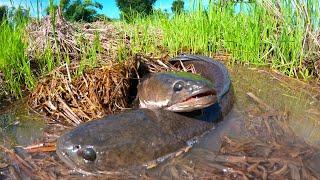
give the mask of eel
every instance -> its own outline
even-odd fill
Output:
[[[57,142],[57,148],[56,152],[62,161],[66,163],[69,167],[83,174],[102,174],[108,172],[120,172],[140,168],[150,168],[168,158],[173,157],[190,148],[196,139],[213,128],[215,120],[223,118],[230,110],[233,103],[231,81],[226,67],[220,62],[202,56],[188,55],[183,55],[173,59],[169,62],[176,63],[193,64],[197,72],[200,72],[200,76],[190,73],[157,73],[147,77],[138,87],[138,96],[140,104],[140,108],[135,110],[129,110],[116,114],[107,116],[101,119],[87,122],[68,132],[60,137]],[[201,111],[200,115],[194,115],[194,111]]]

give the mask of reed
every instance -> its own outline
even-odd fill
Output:
[[[295,1],[297,0],[287,0],[277,4],[278,1],[267,0],[263,1],[231,3],[226,3],[222,1],[211,1],[208,7],[204,7],[200,1],[195,2],[191,11],[175,15],[170,17],[157,13],[151,16],[140,18],[130,21],[134,28],[131,39],[134,45],[134,52],[150,53],[154,53],[159,45],[164,47],[173,55],[181,53],[194,53],[210,55],[216,53],[225,53],[230,54],[232,58],[232,62],[236,62],[261,66],[268,66],[278,70],[289,76],[307,79],[314,75],[317,75],[314,65],[318,58],[319,44],[316,37],[319,29],[320,10],[319,1],[315,0]],[[161,42],[157,36],[153,36],[155,29],[162,32]]]
[[[250,64],[257,66],[267,66],[280,71],[289,76],[305,79],[313,77],[319,77],[320,67],[320,57],[319,53],[320,47],[318,39],[320,18],[320,6],[318,0],[287,0],[283,1],[271,0],[232,3],[228,1],[216,1],[210,1],[208,6],[204,7],[200,1],[194,1],[191,10],[175,15],[170,15],[157,10],[153,15],[148,16],[134,15],[132,19],[116,23],[123,24],[125,36],[129,36],[130,48],[126,42],[119,43],[116,52],[118,61],[123,61],[132,55],[137,53],[158,56],[168,53],[172,56],[182,53],[192,53],[208,55],[219,53],[230,55],[232,63]],[[37,77],[49,73],[57,67],[68,65],[74,60],[69,57],[68,52],[61,52],[61,43],[57,41],[57,37],[61,41],[61,37],[56,36],[56,11],[53,7],[54,1],[50,0],[51,23],[54,41],[48,42],[45,49],[31,62],[36,64],[37,69],[31,69],[31,64],[27,54],[27,45],[25,38],[25,30],[30,17],[19,16],[0,23],[0,70],[4,75],[6,83],[6,89],[16,97],[22,96],[22,90],[32,90],[36,83]],[[89,43],[81,40],[74,45],[79,49],[79,65],[75,75],[81,75],[85,69],[96,67],[101,59],[100,55],[104,53],[99,40],[100,33],[96,33],[94,40]]]
[[[6,83],[6,91],[18,97],[22,97],[22,90],[30,90],[34,87],[35,83],[35,78],[31,70],[30,66],[30,62],[26,54],[26,50],[27,44],[23,41],[24,37],[25,28],[27,20],[25,19],[16,19],[14,23],[7,21],[0,22],[0,68],[4,75]]]

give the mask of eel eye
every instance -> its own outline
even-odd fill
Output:
[[[81,148],[80,145],[76,145],[72,148],[75,150],[79,150]]]
[[[93,148],[89,147],[88,147],[84,149],[83,149],[80,154],[80,156],[82,156],[85,160],[89,161],[93,161],[95,160],[97,156],[95,150]]]
[[[183,89],[184,83],[181,81],[179,81],[175,83],[173,87],[173,90],[176,91],[181,91]]]

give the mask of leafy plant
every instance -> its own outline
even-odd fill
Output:
[[[181,14],[179,13],[183,12],[184,8],[184,1],[180,0],[177,0],[173,1],[171,9],[172,11],[173,12],[177,14]]]
[[[143,16],[152,14],[153,10],[153,4],[157,1],[155,0],[117,0],[116,2],[121,12],[121,17],[127,21],[133,18],[138,16],[136,15]]]
[[[57,5],[53,5],[53,8],[57,9],[59,7],[61,7],[60,8],[65,19],[69,20],[70,21],[74,21],[93,22],[102,19],[108,19],[105,15],[99,14],[98,14],[96,9],[102,9],[103,5],[97,2],[96,2],[89,0],[83,0],[85,1],[80,0],[76,0],[72,1],[68,0],[61,0],[58,7]],[[50,7],[49,6],[46,11],[48,15],[50,11]]]

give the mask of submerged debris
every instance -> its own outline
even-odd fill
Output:
[[[313,149],[308,149],[308,147],[290,146],[287,144],[278,144],[268,143],[255,139],[233,139],[226,137],[223,140],[223,144],[219,152],[214,152],[203,149],[194,149],[191,155],[189,154],[182,158],[179,157],[161,168],[161,171],[156,175],[163,177],[179,179],[192,178],[197,178],[201,179],[210,177],[214,178],[247,179],[315,179],[319,178],[316,174],[309,170],[308,164],[304,162],[304,159],[311,157],[314,155]]]
[[[165,178],[184,179],[201,178],[225,179],[223,178],[238,179],[319,179],[319,173],[315,169],[320,163],[319,153],[317,149],[307,144],[302,140],[295,136],[295,135],[288,125],[288,115],[285,113],[275,112],[273,109],[266,112],[248,109],[246,113],[252,118],[245,119],[245,130],[249,130],[249,136],[233,138],[226,136],[222,138],[222,144],[219,151],[215,152],[204,149],[197,148],[192,150],[192,153],[185,156],[177,158],[160,168],[160,172],[156,172],[156,175]],[[259,99],[257,102],[259,106],[263,106],[267,105]],[[148,176],[154,176],[154,173]]]

